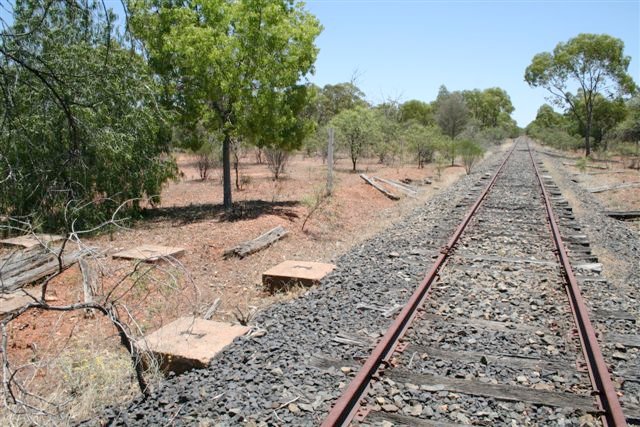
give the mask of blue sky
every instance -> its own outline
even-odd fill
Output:
[[[316,73],[309,79],[318,85],[333,84],[350,80],[355,72],[358,86],[366,93],[369,101],[377,103],[389,98],[401,101],[419,99],[428,102],[435,99],[439,86],[445,84],[450,91],[499,86],[509,93],[515,108],[513,116],[521,127],[533,120],[539,106],[545,102],[546,92],[542,88],[531,89],[523,80],[524,71],[536,53],[553,50],[556,44],[584,32],[609,34],[624,40],[626,54],[632,57],[629,72],[640,85],[640,0],[582,1],[455,0],[451,1],[403,0],[306,0],[306,8],[320,19],[325,31],[316,39],[320,51],[316,64]],[[120,0],[105,0],[106,5],[121,14]],[[5,18],[6,12],[0,11]]]
[[[320,51],[312,81],[319,85],[348,81],[357,71],[357,83],[371,102],[377,103],[387,98],[405,100],[416,99],[431,101],[436,97],[439,86],[444,83],[450,91],[499,86],[508,92],[516,109],[513,116],[521,127],[533,120],[539,106],[545,102],[545,90],[530,88],[523,80],[524,71],[536,53],[552,50],[559,41],[566,41],[580,33],[606,33],[624,40],[626,54],[632,57],[629,72],[640,85],[640,1],[443,1],[307,0],[306,8],[319,18],[325,29],[316,41]]]

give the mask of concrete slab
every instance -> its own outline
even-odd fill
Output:
[[[5,294],[0,293],[0,315],[8,313],[22,307],[27,304],[34,301],[34,298],[39,299],[41,296],[42,290],[42,286],[34,286],[36,287],[23,288],[14,292]]]
[[[37,246],[39,246],[43,244],[47,246],[55,242],[63,239],[63,237],[58,235],[44,234],[31,234],[0,240],[0,246],[9,246],[25,248],[31,248]]]
[[[299,284],[305,286],[311,286],[319,283],[321,279],[331,272],[336,266],[332,264],[313,262],[288,260],[264,272],[262,277],[264,285],[272,291],[288,287],[295,284]]]
[[[245,326],[234,325],[191,317],[182,317],[154,332],[148,335],[137,344],[142,348],[149,351],[159,361],[161,369],[165,372],[173,372],[179,374],[194,368],[203,368],[207,366],[212,358],[237,337],[246,334],[250,328]]]
[[[157,245],[145,244],[135,248],[121,251],[113,255],[113,258],[117,258],[135,260],[140,260],[150,262],[154,262],[164,257],[178,257],[184,253],[184,248],[174,247],[169,247]]]

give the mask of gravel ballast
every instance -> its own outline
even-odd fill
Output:
[[[318,286],[297,299],[270,307],[258,314],[252,322],[255,330],[252,334],[238,339],[212,361],[210,367],[170,378],[148,400],[137,399],[124,408],[111,408],[86,424],[141,425],[318,425],[374,346],[425,274],[435,257],[505,154],[499,153],[480,164],[472,173],[432,198],[424,205],[384,232],[358,246],[335,261],[337,268]],[[564,409],[551,410],[482,398],[467,399],[439,391],[401,388],[391,381],[378,383],[393,395],[407,396],[399,406],[393,400],[385,403],[393,413],[393,405],[406,414],[418,413],[418,402],[438,402],[449,409],[440,419],[465,424],[470,418],[467,413],[483,413],[496,425],[510,425],[510,420],[547,420],[550,424],[565,423],[584,416]],[[615,334],[638,334],[635,323],[607,316],[614,310],[638,317],[635,301],[639,275],[630,271],[625,283],[586,282],[585,297],[595,314],[599,309],[604,314],[594,320],[597,328],[614,328]],[[587,236],[618,252],[632,265],[640,250],[637,238],[626,245],[619,239],[633,239],[634,235],[602,215],[592,219],[596,212],[589,211],[586,217],[576,219],[581,224],[588,223]],[[582,390],[585,379],[579,376],[553,380],[552,375],[522,379],[524,373],[504,368],[487,371],[488,377],[514,382],[561,383],[569,389]],[[628,348],[619,343],[605,341],[605,358],[617,361],[616,372],[620,378],[637,364],[637,349]],[[495,284],[499,281],[507,286],[511,275],[520,273],[505,268],[488,277],[485,271],[472,268],[445,278],[453,282],[474,278]],[[541,341],[530,343],[532,354],[538,355],[552,346],[561,360],[566,348]],[[544,302],[527,300],[525,304],[534,305],[540,317],[555,309]],[[626,400],[630,405],[637,401],[637,389],[619,382],[620,389],[632,395]],[[485,310],[495,316],[511,314],[487,302]],[[451,369],[460,370],[462,376],[474,373],[453,361],[448,361]],[[545,264],[535,268],[543,274],[555,275]],[[430,418],[426,403],[419,403],[424,414]],[[511,338],[494,337],[490,339],[510,342]],[[480,291],[473,298],[482,299],[487,296]],[[518,336],[513,342],[526,342],[527,338]],[[452,405],[460,406],[453,416],[450,410]],[[533,244],[526,249],[538,253],[538,248]],[[614,357],[614,353],[627,356],[626,360]],[[432,322],[433,331],[438,331],[438,322]],[[529,413],[529,418],[521,418],[523,411]],[[434,367],[423,365],[425,373]],[[558,178],[561,190],[566,183]],[[463,349],[467,339],[459,340]],[[465,258],[473,258],[473,253],[466,253]],[[459,327],[461,335],[468,328]],[[420,367],[419,357],[413,363]],[[515,236],[503,236],[507,241]]]

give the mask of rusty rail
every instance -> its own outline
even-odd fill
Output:
[[[337,401],[322,424],[323,427],[348,425],[354,417],[360,406],[360,402],[366,391],[372,378],[382,365],[387,363],[399,341],[404,335],[416,314],[440,269],[449,255],[450,250],[454,247],[466,227],[497,179],[518,143],[516,142],[512,147],[491,180],[452,235],[447,244],[442,248],[438,257],[433,265],[400,313],[386,332],[371,354],[345,391]]]
[[[598,343],[595,331],[588,316],[588,311],[580,292],[578,284],[569,261],[553,211],[550,199],[543,182],[528,142],[526,142],[531,160],[533,164],[538,182],[541,188],[546,209],[547,217],[566,281],[566,289],[569,299],[573,316],[578,329],[582,349],[587,365],[591,382],[596,394],[596,398],[602,412],[602,421],[605,426],[614,426],[618,427],[627,425],[618,397],[612,383],[607,366]]]

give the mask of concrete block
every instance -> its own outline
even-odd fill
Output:
[[[10,293],[0,293],[0,316],[20,308],[34,301],[34,299],[40,299],[42,292],[42,286],[34,286],[36,287],[22,288]]]
[[[304,286],[311,286],[319,283],[321,279],[331,272],[336,266],[332,264],[313,262],[288,260],[264,272],[262,276],[263,284],[272,291],[283,289],[296,284]]]
[[[245,326],[234,325],[191,317],[182,317],[152,333],[148,335],[137,343],[140,348],[148,351],[160,364],[161,369],[165,372],[172,371],[179,374],[195,368],[203,368],[207,366],[212,358],[237,337],[246,334],[250,328]]]
[[[160,246],[158,245],[145,244],[135,248],[121,251],[113,255],[113,258],[117,258],[133,260],[139,260],[149,262],[154,262],[165,257],[178,257],[184,253],[184,248]]]
[[[49,246],[54,242],[59,241],[63,239],[63,237],[58,235],[44,234],[31,234],[0,240],[0,246],[9,246],[25,248],[27,249],[42,245]]]

